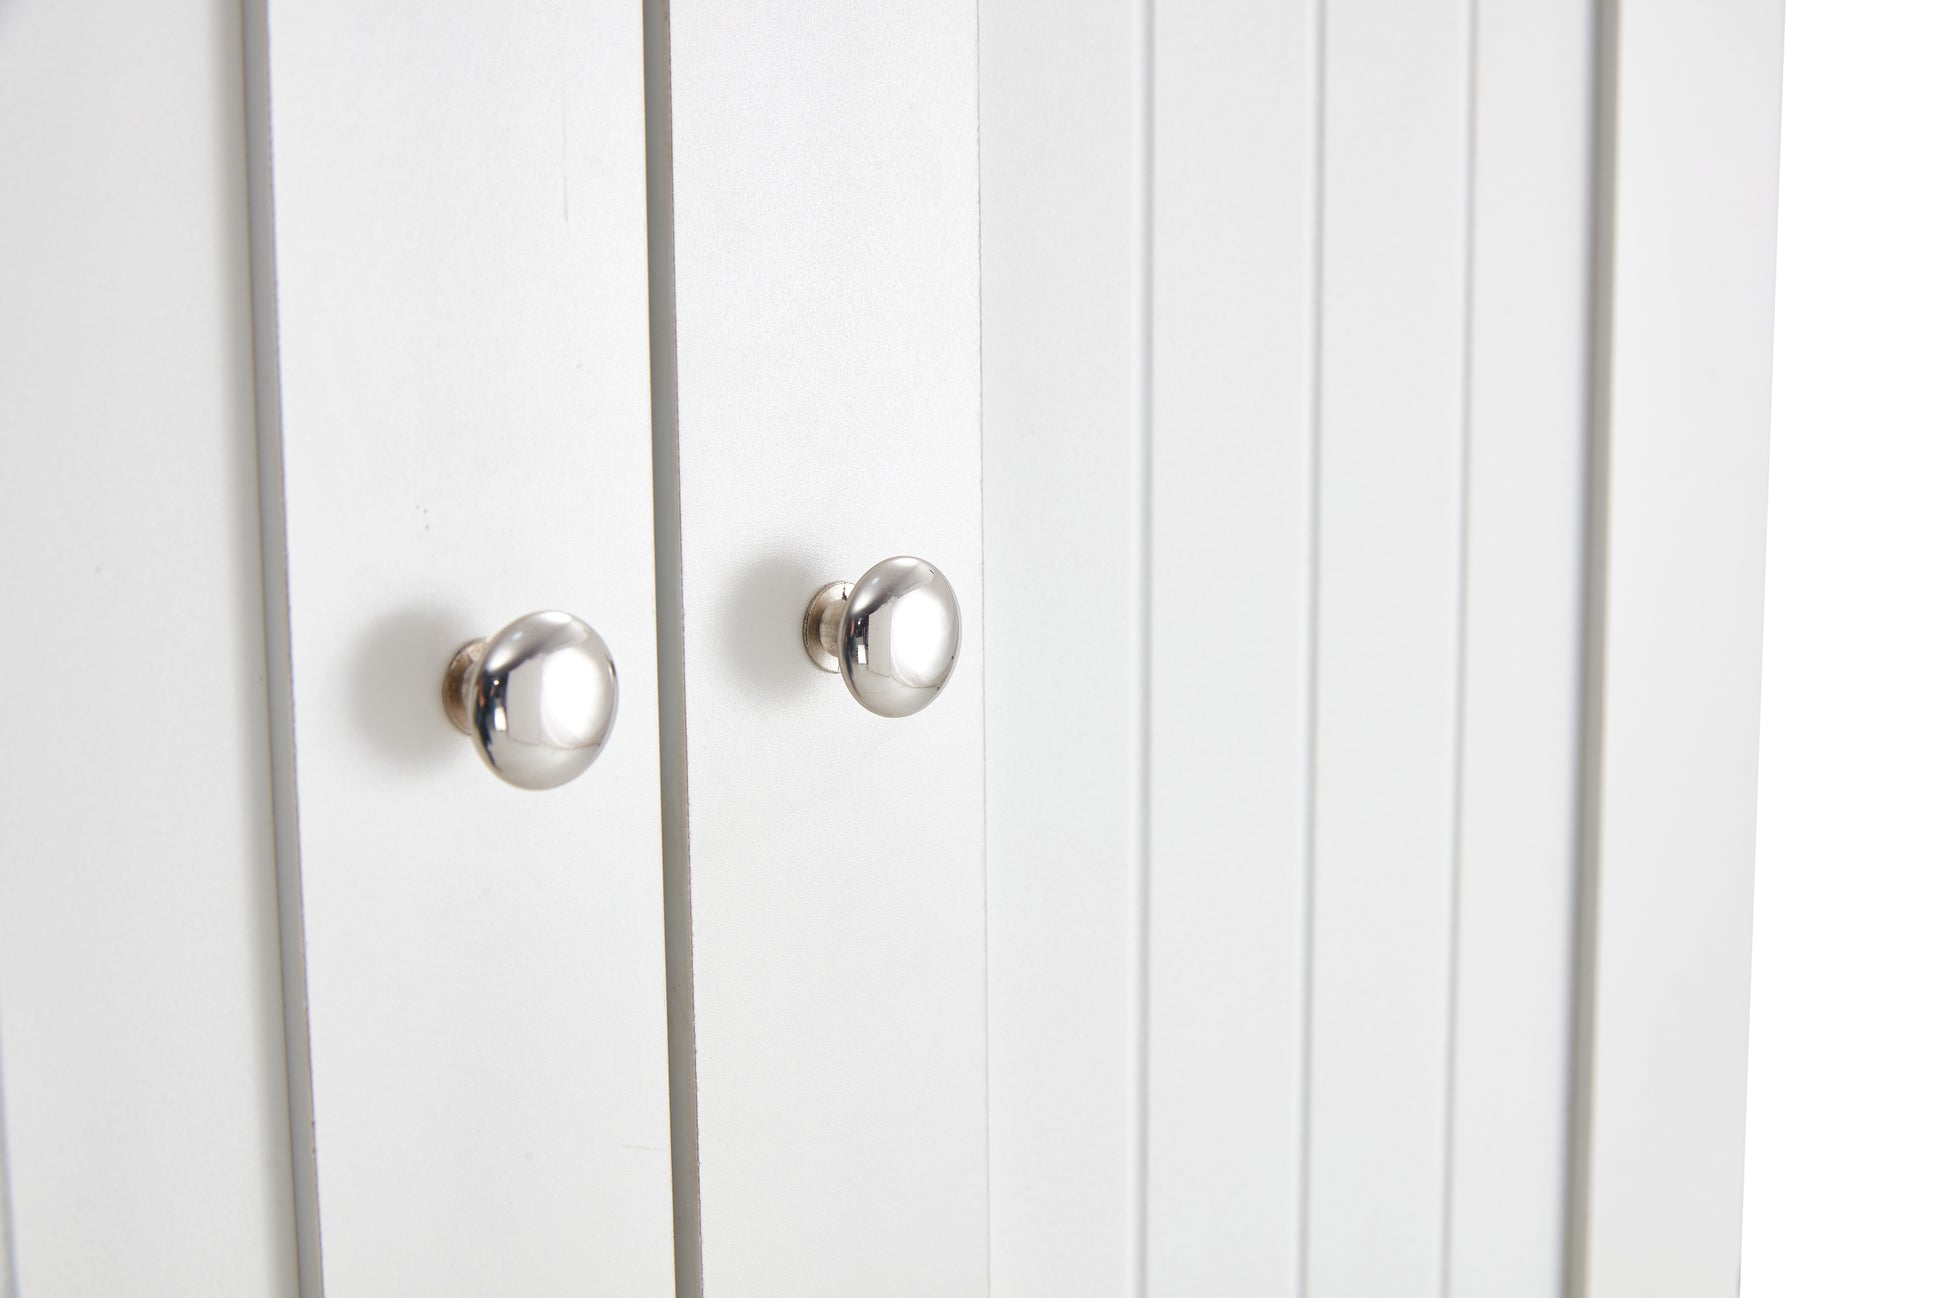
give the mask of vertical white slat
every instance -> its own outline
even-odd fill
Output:
[[[1147,475],[1146,265],[1147,40],[1143,5],[1133,0],[1097,0],[1052,8],[1035,0],[990,0],[980,6],[983,479],[987,645],[987,931],[992,1293],[1134,1298],[1141,1268],[1141,939],[1144,779]]]
[[[1588,1298],[1624,1298],[1649,1292],[1676,1298],[1734,1293],[1738,1280],[1766,474],[1783,6],[1776,0],[1739,0],[1707,7],[1648,0],[1610,10],[1607,313],[1597,411],[1604,509],[1592,788],[1597,807],[1591,840],[1585,1099],[1577,1285]]]
[[[693,1061],[693,1144],[683,1158],[684,1282],[718,1298],[985,1293],[987,1232],[977,13],[973,3],[915,6],[892,0],[819,7],[766,0],[687,0],[657,12],[658,131],[669,139],[668,201],[654,216],[666,342],[657,382],[674,386],[657,439],[672,443],[680,519],[679,662],[686,767],[671,896],[690,962],[678,973],[677,1058]],[[799,619],[814,590],[898,553],[934,561],[957,589],[964,625],[956,673],[935,703],[900,721],[870,715],[804,656]]]
[[[237,6],[203,0],[147,5],[18,0],[0,14],[0,624],[8,742],[0,763],[0,1038],[11,1248],[0,1242],[0,1291],[36,1295],[294,1295],[297,1287],[278,975],[254,436],[241,44]]]
[[[1569,1150],[1579,779],[1595,95],[1594,3],[1551,0],[1478,0],[1475,62],[1463,709],[1453,1001],[1448,1293],[1451,1298],[1557,1298],[1563,1285]]]
[[[1318,11],[1314,5],[1243,0],[1214,6],[1162,0],[1153,7],[1152,570],[1149,586],[1152,828],[1149,906],[1147,1292],[1160,1298],[1217,1293],[1293,1293],[1298,1285],[1308,763],[1316,319]]]
[[[1448,1092],[1448,1038],[1460,671],[1464,506],[1471,29],[1467,5],[1448,0],[1330,6],[1324,36],[1318,585],[1306,1292],[1314,1298],[1435,1295],[1442,1285]]]
[[[618,0],[546,12],[518,3],[415,5],[266,0],[256,9],[254,266],[273,610],[275,704],[292,748],[282,753],[280,883],[287,907],[289,1021],[311,1100],[293,1115],[303,1154],[314,1155],[307,1284],[339,1298],[398,1293],[666,1293],[672,1288],[656,785],[658,780],[641,10]],[[454,647],[527,611],[554,606],[587,618],[618,661],[622,709],[608,750],[576,782],[541,794],[497,782],[441,713],[439,683]]]

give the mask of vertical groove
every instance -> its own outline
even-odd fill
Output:
[[[672,18],[665,0],[645,8],[645,65],[652,440],[661,805],[674,1270],[677,1298],[701,1298],[704,1286],[701,1238],[700,1141],[695,1022],[688,807],[686,714],[678,430],[674,228]]]
[[[993,1280],[993,1206],[992,931],[990,847],[992,843],[989,756],[991,751],[988,660],[986,650],[987,606],[986,480],[985,249],[984,171],[982,7],[976,3],[973,11],[976,234],[976,293],[979,455],[979,574],[981,607],[980,698],[980,773],[981,879],[982,1025],[984,1160],[985,1211],[984,1233],[985,1287],[991,1295]]]
[[[1587,1293],[1587,1262],[1596,957],[1606,625],[1609,496],[1611,356],[1615,174],[1617,0],[1594,0],[1594,139],[1591,173],[1593,232],[1590,289],[1584,578],[1579,856],[1575,891],[1575,974],[1569,1160],[1565,1173],[1568,1245],[1564,1252],[1563,1294],[1583,1298]]]
[[[323,1291],[322,1238],[310,1045],[294,707],[294,652],[292,640],[277,291],[269,0],[251,0],[242,10],[246,176],[261,561],[273,850],[279,920],[281,988],[298,1288],[304,1298],[320,1298]]]
[[[1324,251],[1324,229],[1327,0],[1315,0],[1310,68],[1312,88],[1311,262],[1309,435],[1310,473],[1307,522],[1308,544],[1305,715],[1305,785],[1301,792],[1304,831],[1299,932],[1303,945],[1296,967],[1302,983],[1296,1003],[1300,1006],[1298,1077],[1300,1082],[1297,1161],[1296,1298],[1304,1298],[1309,1292],[1311,1166],[1310,1155],[1314,1091],[1312,1077],[1315,969],[1318,743],[1318,725],[1323,456],[1322,398]]]
[[[1135,1298],[1147,1298],[1149,1249],[1150,991],[1153,787],[1154,496],[1153,485],[1154,442],[1155,128],[1155,0],[1138,0],[1139,14],[1136,48],[1137,182],[1136,353],[1136,622],[1141,631],[1136,648],[1134,841],[1135,847],[1135,1014],[1133,1123],[1132,1288]]]
[[[1463,118],[1463,152],[1466,189],[1462,236],[1460,423],[1459,431],[1455,635],[1454,722],[1452,739],[1451,848],[1447,893],[1448,937],[1446,992],[1445,1097],[1440,1238],[1440,1293],[1446,1298],[1451,1295],[1459,981],[1460,901],[1464,823],[1466,700],[1468,657],[1468,590],[1469,586],[1475,259],[1475,225],[1477,212],[1478,0],[1469,0],[1466,19],[1466,103]]]

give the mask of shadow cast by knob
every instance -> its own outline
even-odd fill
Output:
[[[376,753],[398,767],[428,770],[444,756],[469,756],[467,739],[456,732],[442,708],[441,688],[445,670],[457,648],[474,635],[454,617],[423,608],[406,608],[389,613],[370,624],[356,643],[340,696],[347,699],[358,734]]]
[[[816,688],[830,679],[810,662],[803,647],[801,623],[805,607],[815,591],[833,575],[814,571],[807,562],[792,555],[776,554],[755,561],[740,570],[722,608],[721,622],[706,629],[711,644],[720,646],[735,680],[752,696],[772,699]],[[693,640],[687,648],[692,656],[702,647]]]

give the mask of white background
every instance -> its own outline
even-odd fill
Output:
[[[1946,10],[1917,0],[1801,0],[1787,10],[1782,186],[1743,1294],[1746,1298],[1946,1292],[1946,730],[1946,279]]]

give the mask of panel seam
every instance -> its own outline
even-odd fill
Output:
[[[1590,1218],[1594,1065],[1603,738],[1604,734],[1611,441],[1610,403],[1614,293],[1618,16],[1618,0],[1598,0],[1591,59],[1594,67],[1594,136],[1589,181],[1592,198],[1585,491],[1587,522],[1582,560],[1584,583],[1578,846],[1574,898],[1575,945],[1568,1162],[1564,1170],[1567,1235],[1560,1290],[1571,1298],[1586,1298]]]
[[[1135,485],[1137,627],[1141,628],[1136,649],[1134,846],[1136,852],[1134,890],[1134,1032],[1133,1161],[1131,1220],[1131,1291],[1135,1298],[1146,1298],[1149,1280],[1151,977],[1153,861],[1153,781],[1154,503],[1154,455],[1156,78],[1155,69],[1156,0],[1138,0],[1136,185],[1138,217],[1136,284],[1136,478]]]
[[[1440,1236],[1440,1293],[1451,1298],[1453,1283],[1453,1240],[1458,1072],[1459,996],[1468,674],[1471,491],[1474,351],[1479,53],[1478,0],[1469,0],[1466,11],[1466,104],[1463,119],[1463,149],[1466,195],[1462,218],[1461,361],[1459,405],[1458,510],[1451,841],[1447,887],[1448,937],[1446,993],[1445,1096]]]
[[[315,1093],[310,1036],[300,800],[296,746],[295,640],[288,539],[289,500],[282,399],[281,322],[278,299],[275,165],[269,0],[253,0],[242,7],[243,119],[255,436],[258,465],[258,541],[263,610],[272,863],[276,881],[280,984],[297,1288],[305,1298],[318,1298],[324,1285],[321,1197],[319,1193]]]
[[[1322,568],[1323,416],[1326,142],[1328,0],[1317,0],[1314,8],[1311,57],[1311,261],[1309,436],[1308,560],[1306,612],[1305,759],[1304,786],[1301,791],[1303,822],[1301,901],[1302,913],[1296,931],[1301,937],[1298,1039],[1300,1081],[1296,1192],[1296,1264],[1293,1284],[1298,1298],[1309,1294],[1311,1170],[1311,1148],[1314,1111],[1313,1032],[1315,1019],[1318,741]]]

